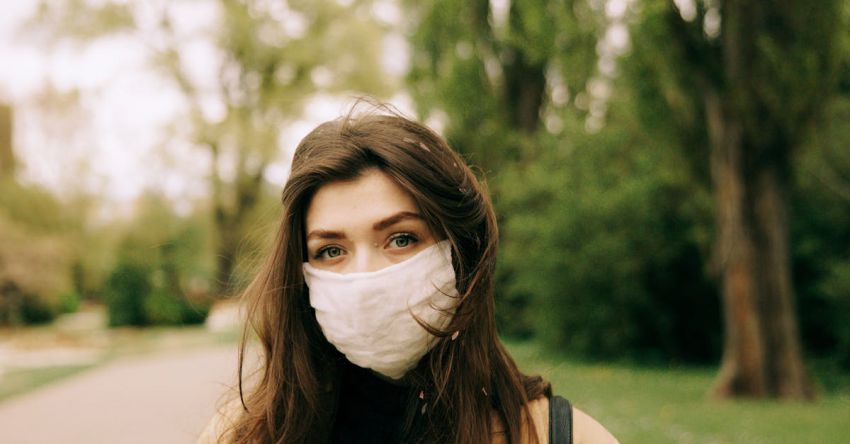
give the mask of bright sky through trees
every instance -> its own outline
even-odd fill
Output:
[[[158,189],[179,203],[207,193],[203,176],[209,161],[187,146],[185,150],[162,151],[163,138],[174,136],[165,127],[178,120],[187,107],[175,87],[151,69],[147,57],[151,54],[138,40],[127,36],[114,36],[84,45],[65,42],[51,44],[20,28],[34,12],[37,2],[9,2],[0,18],[0,49],[4,62],[0,67],[0,101],[9,102],[15,107],[15,150],[20,163],[21,180],[43,184],[60,193],[76,187],[97,193],[109,204],[124,206],[148,186]],[[280,157],[269,166],[265,176],[268,181],[282,185],[287,174],[291,151],[299,139],[318,123],[339,116],[352,101],[350,97],[317,96],[307,105],[303,116],[285,130],[280,142]],[[196,35],[214,24],[218,13],[213,2],[191,1],[174,5],[180,12],[177,27],[188,35]],[[212,44],[202,36],[186,46],[184,56],[192,67],[191,74],[201,83],[214,82],[216,53]],[[382,67],[391,76],[399,78],[408,70],[408,50],[404,38],[399,32],[389,32],[385,40]],[[371,13],[385,23],[396,24],[402,19],[394,1],[375,2]],[[73,120],[59,123],[54,106],[45,104],[59,101],[75,110]],[[391,99],[392,103],[407,113],[412,109],[409,98],[403,94]],[[204,111],[214,115],[219,104],[210,102]],[[298,20],[293,15],[282,15],[281,20]]]

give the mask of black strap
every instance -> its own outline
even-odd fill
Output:
[[[554,395],[549,399],[549,444],[572,444],[572,408],[569,401],[560,396]]]

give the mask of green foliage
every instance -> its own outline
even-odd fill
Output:
[[[619,65],[622,76],[619,82],[624,91],[632,97],[633,117],[643,131],[667,142],[671,149],[677,150],[684,162],[682,166],[688,168],[696,181],[710,187],[709,135],[706,126],[705,106],[703,94],[707,84],[719,82],[721,74],[718,60],[721,56],[717,39],[707,37],[701,27],[708,10],[703,2],[697,2],[697,17],[691,22],[683,21],[674,5],[669,2],[649,1],[642,5],[642,11],[630,28],[632,51],[621,58]],[[698,61],[701,71],[697,73],[694,65]],[[670,38],[673,33],[681,38]]]
[[[605,125],[597,134],[587,134],[582,123],[587,111],[576,100],[596,73],[597,43],[607,26],[598,2],[511,2],[503,23],[495,18],[489,1],[406,2],[414,28],[410,82],[421,117],[444,114],[449,142],[488,173],[502,230],[502,247],[496,287],[500,331],[514,337],[538,337],[549,346],[590,357],[716,362],[722,339],[718,293],[710,262],[714,230],[706,105],[707,90],[734,97],[735,116],[742,115],[745,132],[759,134],[758,145],[766,147],[777,141],[793,145],[806,138],[806,148],[791,171],[799,169],[793,190],[791,222],[795,285],[804,344],[812,355],[848,362],[848,272],[850,165],[845,141],[850,139],[850,107],[840,101],[827,107],[805,105],[826,100],[834,80],[847,94],[850,83],[850,32],[836,28],[837,1],[815,9],[803,1],[783,6],[757,5],[769,20],[751,25],[766,36],[743,50],[750,51],[748,75],[730,78],[724,67],[722,29],[710,30],[706,22],[721,12],[716,2],[695,1],[695,17],[685,21],[673,1],[649,0],[629,7],[624,19],[629,26],[631,52],[618,60],[616,79],[607,79],[612,90]],[[547,90],[538,115],[559,117],[565,129],[550,135],[541,128],[529,133],[514,126],[509,114],[515,111],[508,80],[521,58],[531,69],[538,61],[546,66]],[[559,83],[567,86],[566,102],[553,100],[551,88]],[[826,128],[804,124],[822,112],[827,123]],[[743,94],[747,82],[759,82],[752,95]],[[827,25],[816,29],[809,24],[822,21]],[[738,26],[720,20],[722,27]]]
[[[109,277],[106,286],[107,290],[106,297],[107,311],[110,326],[142,326],[147,324],[147,318],[144,308],[144,301],[148,296],[151,290],[151,285],[149,277],[151,270],[143,265],[126,262],[119,262]]]
[[[382,46],[387,27],[370,10],[370,2],[341,2],[334,0],[297,1],[209,0],[188,5],[177,2],[142,3],[109,1],[94,3],[77,0],[41,2],[28,31],[45,33],[53,40],[86,44],[117,34],[137,42],[150,51],[151,67],[180,92],[187,106],[185,118],[176,120],[171,130],[176,137],[163,137],[164,150],[183,149],[188,144],[209,156],[212,167],[208,176],[211,201],[208,209],[214,216],[215,256],[219,257],[215,292],[222,296],[232,293],[233,270],[238,266],[239,242],[252,227],[248,217],[262,197],[265,171],[269,164],[280,159],[282,132],[301,117],[305,105],[318,94],[347,95],[358,92],[386,98],[397,88],[382,70]],[[186,59],[190,46],[199,43],[212,46],[215,56],[212,77],[197,78]],[[206,8],[215,12],[215,22],[194,30],[187,30],[182,15],[193,8]],[[154,21],[135,21],[136,17],[155,17]],[[226,163],[234,168],[219,168]]]
[[[134,24],[133,11],[129,5],[109,2],[99,2],[96,6],[84,0],[66,0],[60,9],[56,8],[56,2],[52,1],[41,0],[38,4],[35,15],[30,18],[27,28],[36,29],[44,33],[44,37],[51,42],[56,42],[67,36],[71,36],[82,40],[95,38],[109,33],[125,31]]]
[[[849,78],[839,65],[850,49],[845,30],[843,40],[836,37],[840,20],[836,20],[838,3],[829,2],[813,10],[804,2],[790,3],[779,9],[760,4],[770,24],[748,24],[742,32],[739,24],[724,24],[723,32],[763,33],[755,46],[737,48],[753,55],[746,68],[748,76],[731,78],[723,66],[723,51],[732,43],[705,32],[706,16],[717,12],[717,4],[695,1],[696,13],[692,21],[684,20],[671,2],[648,0],[632,23],[631,32],[633,50],[620,64],[623,74],[621,84],[634,98],[634,118],[650,138],[668,144],[680,154],[694,184],[709,184],[709,133],[706,123],[706,96],[714,93],[731,101],[734,112],[753,144],[768,152],[788,149],[792,156],[803,138],[805,148],[787,168],[797,177],[792,189],[790,218],[793,273],[803,342],[809,354],[847,362],[843,337],[847,336],[846,318],[850,315],[845,297],[835,283],[840,281],[847,258],[846,245],[850,245],[847,214],[850,193],[842,177],[848,177],[850,168],[844,143],[848,136],[846,99],[836,98],[830,106],[819,106],[835,93],[832,88],[838,72],[839,84]],[[822,112],[825,125],[806,125]],[[749,88],[745,82],[758,81],[758,87]],[[824,26],[811,26],[816,21]]]
[[[61,230],[67,226],[61,204],[41,188],[30,186],[21,186],[11,180],[0,182],[0,324],[40,323],[51,321],[61,309],[62,295],[73,290],[70,270],[73,257],[72,241]]]
[[[596,36],[600,31],[600,14],[581,1],[554,2],[512,1],[501,20],[489,1],[430,1],[406,2],[415,30],[410,36],[412,48],[412,66],[407,78],[421,118],[444,115],[446,125],[445,134],[450,144],[487,172],[500,170],[503,166],[535,157],[539,148],[535,132],[541,116],[550,108],[564,107],[571,113],[579,113],[575,100],[593,73],[596,60]],[[552,83],[565,83],[569,93],[565,103],[550,104],[550,90],[545,85],[547,74],[551,74]]]
[[[128,325],[178,325],[203,323],[211,305],[209,290],[213,266],[209,222],[200,214],[184,217],[177,216],[164,198],[154,194],[146,194],[137,203],[137,215],[125,228],[125,234],[118,248],[118,262],[107,283],[108,293],[106,301],[109,308],[110,326]]]
[[[148,295],[143,301],[144,311],[148,322],[152,324],[163,325],[175,325],[180,324],[183,320],[184,305],[179,297],[177,297],[169,291],[163,288],[157,288]]]
[[[818,316],[811,316],[813,310],[802,310],[806,314],[804,326],[805,331],[809,333],[808,338],[819,337],[825,339],[825,344],[821,347],[812,346],[813,352],[818,353],[832,359],[845,370],[850,370],[850,327],[846,321],[850,315],[850,259],[845,257],[830,264],[827,274],[820,283],[817,294],[824,296],[823,312],[815,312]],[[815,301],[805,301],[813,305]],[[809,298],[813,299],[814,295],[809,294]],[[827,335],[826,339],[821,335]]]
[[[0,209],[6,218],[17,225],[23,227],[34,234],[53,234],[64,230],[75,223],[60,201],[45,189],[35,185],[21,185],[10,179],[0,179]]]
[[[71,290],[64,293],[60,295],[58,309],[59,313],[65,314],[68,313],[75,313],[79,308],[80,298],[76,291]]]
[[[579,355],[597,358],[671,359],[702,362],[718,356],[719,309],[713,285],[705,278],[703,259],[707,244],[711,209],[709,196],[671,167],[670,151],[658,149],[621,131],[609,130],[594,136],[576,136],[563,152],[563,143],[554,139],[542,161],[501,175],[497,184],[499,191],[498,211],[505,215],[500,270],[503,275],[500,300],[526,302],[526,323],[533,319],[533,325],[520,326],[520,333],[530,327],[548,346]],[[503,312],[500,319],[503,329],[517,312]]]
[[[93,365],[85,364],[83,365],[69,365],[42,367],[31,367],[4,369],[3,377],[0,381],[0,403],[9,399],[39,388],[90,369]]]
[[[0,184],[0,225],[11,224],[6,235],[16,238],[7,240],[6,251],[12,251],[18,243],[28,250],[23,254],[9,253],[19,262],[45,248],[51,250],[50,260],[57,264],[61,263],[61,269],[51,269],[50,277],[33,279],[31,284],[25,284],[22,288],[44,285],[53,289],[30,290],[30,293],[51,294],[56,296],[44,296],[53,299],[58,299],[60,294],[76,293],[79,298],[96,299],[102,292],[102,288],[114,260],[112,253],[115,247],[113,231],[107,226],[92,223],[97,197],[84,194],[72,194],[61,200],[39,186],[18,184],[11,179]],[[29,268],[22,273],[32,273],[37,268]],[[33,243],[32,248],[26,248],[29,242]]]
[[[841,96],[833,100],[827,110],[824,120],[797,160],[798,167],[791,209],[791,243],[793,250],[795,284],[797,289],[801,328],[808,352],[813,356],[830,359],[846,370],[850,369],[850,310],[850,265],[850,207],[850,157],[845,141],[850,139],[850,97]]]

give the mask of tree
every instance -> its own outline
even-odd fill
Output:
[[[642,15],[633,28],[636,40],[633,61],[641,67],[633,69],[648,86],[643,86],[646,106],[666,106],[672,119],[672,130],[681,136],[697,170],[706,172],[715,194],[715,238],[714,267],[719,275],[725,322],[725,342],[721,368],[713,392],[718,396],[744,396],[807,399],[815,396],[804,366],[794,302],[788,240],[788,203],[794,156],[834,89],[843,12],[841,1],[818,2],[817,6],[805,1],[765,2],[729,0],[714,2],[683,2],[680,10],[670,2],[645,1]]]
[[[6,104],[0,103],[0,180],[13,177],[16,169],[14,151],[13,152],[12,107]]]
[[[234,290],[233,273],[240,244],[250,225],[250,216],[261,196],[267,166],[281,155],[279,141],[282,130],[300,117],[306,101],[317,93],[338,93],[355,90],[382,97],[393,89],[382,73],[379,50],[384,30],[368,11],[369,2],[353,2],[345,6],[335,1],[210,0],[206,5],[214,5],[219,13],[217,23],[201,36],[189,35],[177,25],[179,3],[163,2],[154,4],[108,3],[94,5],[76,0],[42,2],[34,23],[57,38],[73,38],[84,42],[125,32],[151,49],[152,66],[174,85],[187,101],[187,116],[180,135],[204,153],[209,161],[209,182],[216,241],[216,294],[227,295]],[[213,84],[197,78],[185,57],[185,45],[200,40],[211,44],[218,57]],[[153,24],[139,18],[158,7]]]
[[[506,10],[495,9],[489,0],[461,1],[407,2],[413,32],[410,36],[413,62],[408,78],[420,115],[427,117],[439,110],[447,114],[446,135],[452,145],[472,158],[473,162],[488,171],[498,172],[501,167],[516,160],[531,161],[540,151],[536,138],[540,133],[542,117],[550,110],[562,106],[575,110],[575,100],[595,71],[597,37],[601,28],[599,17],[585,1],[575,0],[564,2],[512,1]],[[566,83],[572,95],[567,103],[551,100],[553,83]]]
[[[502,208],[501,188],[511,189],[518,184],[499,180],[509,168],[529,166],[540,158],[545,145],[543,124],[546,116],[580,119],[584,112],[578,104],[595,69],[597,40],[602,28],[600,16],[585,0],[572,0],[564,2],[538,1],[513,1],[502,4],[508,8],[500,8],[488,0],[404,1],[408,12],[412,63],[407,79],[420,117],[444,116],[446,125],[443,131],[451,146],[463,154],[488,177],[496,208]],[[515,272],[509,260],[498,267],[497,302],[508,310],[497,310],[498,322],[503,332],[519,336],[531,334],[530,323],[519,320],[526,318],[532,297],[519,292],[505,291]],[[497,211],[503,226],[509,212]]]

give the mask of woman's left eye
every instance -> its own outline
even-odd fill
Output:
[[[410,234],[401,234],[394,237],[390,240],[390,245],[399,248],[405,248],[412,244],[412,243],[417,241],[416,237]]]

